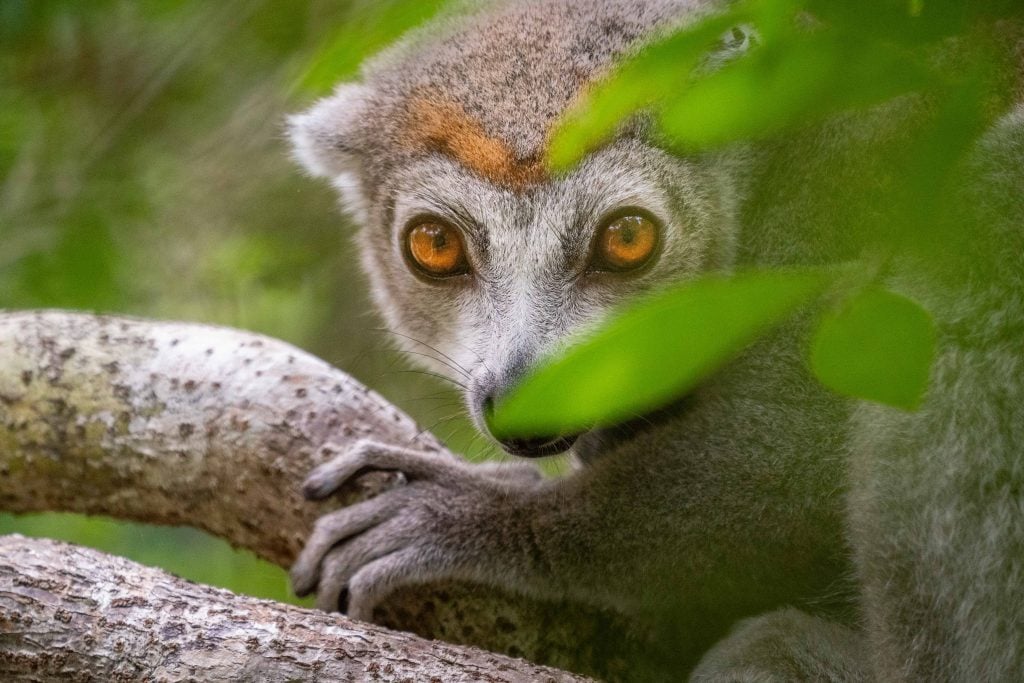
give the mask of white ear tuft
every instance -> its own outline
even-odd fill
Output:
[[[353,164],[358,164],[358,154],[360,130],[366,120],[370,87],[359,83],[346,83],[338,86],[333,94],[316,102],[309,110],[288,117],[288,128],[296,159],[314,176],[332,178],[340,174],[354,171]]]
[[[338,86],[333,94],[316,102],[309,110],[288,117],[288,131],[292,143],[294,156],[311,175],[329,179],[341,195],[344,206],[360,220],[365,216],[365,195],[363,191],[362,147],[370,108],[370,87],[360,83],[346,83]]]

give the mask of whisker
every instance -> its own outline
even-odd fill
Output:
[[[559,478],[565,477],[571,468],[571,463],[565,456],[554,461],[552,468],[554,475]],[[568,456],[572,458],[576,456]]]
[[[439,425],[443,423],[459,417],[461,413],[452,413],[435,421],[428,426],[423,428],[412,437],[410,438],[408,443],[411,444],[428,432],[433,433],[433,430]],[[446,444],[446,440],[442,442]]]
[[[423,346],[437,354],[452,364],[452,369],[459,369],[468,380],[471,374],[469,370],[460,364],[451,357],[433,346],[414,337],[396,331],[383,328],[372,328],[374,331],[387,333],[407,339]],[[483,362],[483,358],[476,354],[481,362]],[[475,352],[464,345],[463,346],[475,354]],[[441,360],[436,358],[434,360]]]
[[[462,383],[440,374],[422,370],[408,369],[410,370],[396,370],[391,372],[398,374],[417,374],[434,377],[441,380],[449,383],[465,391],[468,391],[468,387]]]
[[[656,426],[656,423],[646,414],[639,413],[630,411],[630,414],[633,419],[638,419],[644,422],[649,426]]]
[[[454,436],[456,434],[461,430],[457,427],[449,432],[443,440],[445,444],[448,444]]]
[[[451,400],[455,398],[452,394],[452,390],[447,388],[433,394],[403,399],[404,402],[412,402],[449,399],[453,404],[462,402]]]
[[[480,462],[480,455],[487,446],[486,440],[480,441],[484,438],[481,432],[477,431],[470,440],[465,449],[465,458],[472,462]],[[480,446],[475,454],[472,451],[473,446],[479,444]]]
[[[425,415],[435,411],[444,410],[456,410],[459,414],[463,414],[462,405],[456,402],[448,402],[448,403],[436,405],[425,409],[423,412]]]
[[[458,375],[468,379],[470,378],[467,372],[459,367],[457,367],[446,361],[426,353],[408,350],[403,352],[410,354],[418,355],[438,362],[449,368]]]

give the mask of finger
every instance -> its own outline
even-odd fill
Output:
[[[319,580],[321,562],[324,557],[333,547],[349,538],[383,522],[392,515],[400,503],[392,495],[381,495],[322,516],[316,522],[306,544],[290,570],[290,576],[294,592],[300,596],[308,595],[316,586]]]
[[[355,445],[349,452],[339,455],[311,471],[303,485],[303,493],[307,499],[318,500],[330,496],[348,481],[365,469],[398,470],[410,478],[423,479],[430,479],[441,473],[453,471],[456,465],[435,454],[426,454],[416,451],[369,441],[364,441]]]
[[[355,573],[348,582],[348,596],[347,615],[355,620],[372,621],[374,606],[400,586],[415,582],[426,582],[441,577],[429,575],[417,570],[421,552],[413,548],[405,548],[380,557],[364,566]]]
[[[321,563],[320,578],[317,587],[316,607],[324,611],[338,611],[342,595],[346,592],[350,578],[368,564],[407,545],[409,541],[403,532],[406,526],[402,521],[395,519],[330,550]]]

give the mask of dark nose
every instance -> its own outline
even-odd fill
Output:
[[[497,439],[506,452],[515,456],[535,458],[558,454],[570,449],[578,435],[562,436],[548,436],[524,438],[513,438]],[[493,414],[495,399],[494,392],[486,395],[482,401],[482,409],[486,418]]]

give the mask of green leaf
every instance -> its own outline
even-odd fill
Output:
[[[935,352],[935,329],[931,315],[915,302],[882,288],[873,286],[864,290],[843,304],[838,310],[824,318],[814,336],[811,348],[811,367],[820,381],[837,392],[909,410],[917,409],[928,386],[929,375]]]
[[[822,270],[749,272],[735,277],[711,276],[691,281],[648,298],[609,320],[598,332],[577,346],[573,346],[529,374],[514,391],[498,404],[488,423],[493,433],[501,438],[576,433],[596,426],[611,424],[651,411],[686,393],[756,338],[820,292],[830,279]]]
[[[847,108],[868,106],[928,84],[927,74],[900,49],[883,43],[850,40],[832,31],[766,45],[682,90],[676,97],[666,99],[660,111],[660,122],[667,136],[686,149],[708,149],[735,141],[761,138],[790,127],[807,124]]]
[[[572,167],[589,151],[611,136],[619,124],[627,117],[663,98],[685,83],[694,67],[712,50],[715,41],[729,28],[743,22],[747,18],[735,9],[728,13],[707,18],[683,30],[651,44],[634,57],[624,62],[606,79],[587,92],[559,122],[552,137],[548,152],[548,164],[553,170],[560,171]]]

